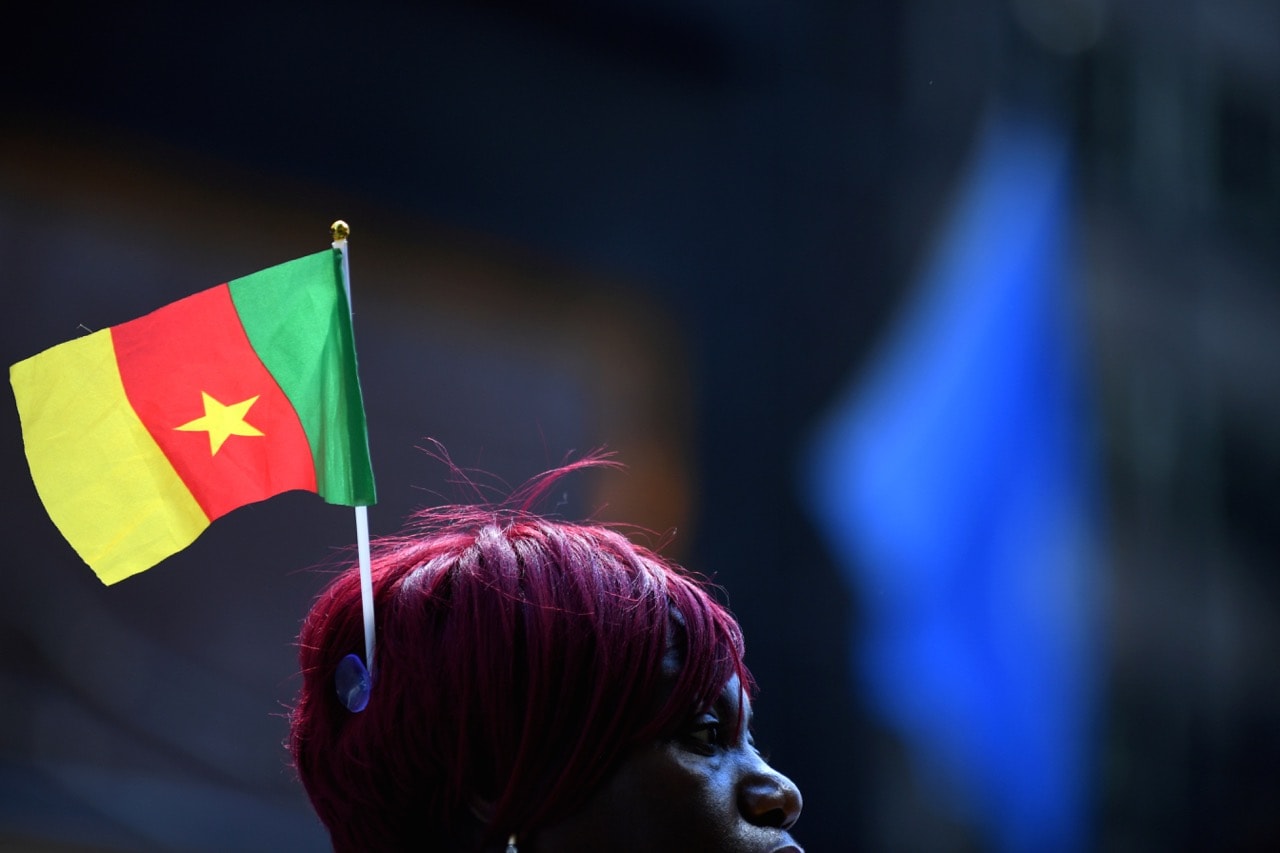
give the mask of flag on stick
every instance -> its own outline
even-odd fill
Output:
[[[238,507],[294,489],[313,491],[330,503],[366,507],[376,499],[339,247],[291,261],[184,298],[138,319],[66,342],[10,367],[31,475],[50,517],[77,552],[107,585],[144,570],[191,544],[210,522]]]

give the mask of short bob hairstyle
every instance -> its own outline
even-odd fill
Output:
[[[300,630],[302,689],[291,719],[290,747],[301,779],[338,852],[454,849],[505,839],[508,833],[533,834],[576,811],[632,748],[674,735],[692,716],[708,708],[734,673],[751,690],[739,626],[698,579],[609,527],[549,520],[527,509],[564,473],[601,462],[589,458],[542,475],[503,507],[451,507],[422,511],[404,534],[377,542],[372,567],[377,630],[375,681],[366,710],[353,714],[339,701],[333,677],[342,657],[364,650],[359,575],[354,567],[342,573],[321,593]]]

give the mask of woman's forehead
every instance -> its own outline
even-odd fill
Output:
[[[716,699],[714,705],[717,711],[725,718],[738,718],[743,726],[750,726],[753,711],[750,697],[747,692],[743,689],[739,675],[735,672],[725,684]]]

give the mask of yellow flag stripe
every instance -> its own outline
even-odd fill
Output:
[[[137,573],[190,545],[210,522],[130,406],[124,391],[109,328],[52,348],[12,366],[10,376],[18,406],[29,465],[38,492],[52,520],[73,547],[104,583],[111,584]]]

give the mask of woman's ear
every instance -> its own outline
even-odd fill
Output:
[[[472,796],[470,803],[469,810],[477,822],[476,827],[476,838],[480,839],[486,834],[491,823],[494,811],[493,803],[478,796]],[[505,848],[505,853],[518,853],[517,838],[515,832],[508,835]]]
[[[471,797],[468,804],[468,812],[472,819],[467,826],[460,831],[459,842],[463,845],[460,850],[492,850],[497,853],[506,849],[500,844],[492,848],[491,825],[495,810],[494,802],[477,795]]]
[[[472,796],[469,806],[471,814],[485,827],[489,826],[494,814],[494,803],[478,796]]]

